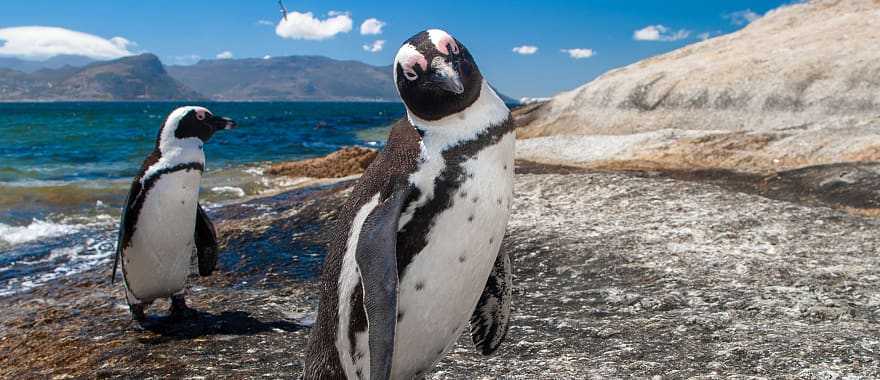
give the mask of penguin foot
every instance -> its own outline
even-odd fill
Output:
[[[130,323],[126,328],[126,330],[137,332],[144,332],[149,331],[155,325],[148,319],[139,321],[133,319]]]
[[[139,323],[139,324],[143,324],[146,320],[145,309],[147,304],[141,303],[136,304],[129,304],[129,310],[133,320]]]
[[[171,297],[171,303],[170,316],[169,316],[171,320],[183,320],[196,318],[198,314],[194,309],[190,308],[186,305],[185,298],[183,295],[176,295]]]

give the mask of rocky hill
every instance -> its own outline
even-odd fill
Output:
[[[559,95],[530,114],[518,137],[529,138],[519,145],[520,157],[545,162],[559,162],[592,167],[682,169],[717,168],[762,173],[837,162],[880,160],[880,61],[876,58],[880,40],[880,0],[817,0],[776,9],[740,31],[695,44],[609,72],[584,86]]]
[[[0,69],[0,101],[43,100],[166,100],[199,99],[204,97],[169,76],[162,64],[156,56],[151,54],[143,54],[109,61],[97,62],[81,67],[66,66],[56,69],[44,69],[29,73],[7,69]]]

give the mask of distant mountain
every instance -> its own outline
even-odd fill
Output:
[[[92,63],[82,67],[65,66],[57,69],[42,69],[30,73],[7,69],[0,69],[0,100],[12,101],[19,100],[170,100],[199,99],[204,97],[170,77],[157,56],[150,54],[137,55],[114,60]]]
[[[108,61],[87,63],[87,57],[61,56],[42,62],[33,62],[10,58],[0,58],[0,101],[45,100],[183,100],[207,99],[226,101],[400,101],[393,82],[391,66],[374,66],[356,61],[342,61],[320,56],[296,56],[256,59],[203,60],[192,66],[164,66],[154,54],[144,54]],[[499,93],[503,100],[513,105],[518,102]]]
[[[379,67],[356,61],[341,61],[319,56],[290,56],[265,59],[243,59],[203,60],[192,66],[168,66],[168,71],[171,76],[188,86],[216,100],[252,100],[256,101],[277,100],[298,100],[347,101],[364,100],[397,101],[398,97],[393,84],[391,66]]]
[[[58,69],[66,66],[81,67],[96,61],[85,56],[67,55],[60,55],[44,61],[34,61],[24,60],[12,57],[0,57],[0,69],[9,69],[29,73],[44,69]]]
[[[356,61],[342,61],[320,56],[289,56],[264,59],[239,59],[205,60],[191,66],[168,66],[167,70],[172,77],[199,92],[207,95],[213,100],[281,101],[400,101],[394,85],[391,66],[374,66]],[[505,102],[516,105],[520,102],[499,93]]]

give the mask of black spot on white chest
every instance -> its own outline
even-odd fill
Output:
[[[470,155],[440,163],[428,162],[420,166],[418,171],[410,177],[413,189],[409,204],[402,217],[398,238],[398,269],[401,276],[405,274],[407,265],[428,246],[431,239],[479,239],[478,234],[488,234],[486,240],[501,241],[494,227],[505,226],[512,196],[513,134]]]

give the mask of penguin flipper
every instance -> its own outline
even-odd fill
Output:
[[[200,204],[197,204],[196,222],[195,229],[195,243],[197,251],[199,272],[200,276],[209,276],[215,268],[218,260],[218,247],[216,231],[213,224]]]
[[[370,379],[389,379],[391,372],[397,312],[398,278],[396,246],[399,218],[408,192],[407,188],[393,192],[390,197],[379,203],[364,221],[359,237],[355,256],[361,279],[363,294],[363,302],[368,324],[368,343],[370,354]]]
[[[121,258],[123,254],[124,247],[127,246],[130,238],[130,233],[126,232],[132,230],[128,224],[130,220],[128,216],[131,207],[135,200],[142,190],[142,185],[136,178],[132,184],[123,206],[119,228],[116,250],[114,260],[113,268],[111,276],[111,284],[115,283],[115,276]]]
[[[491,273],[482,294],[470,320],[470,329],[472,340],[476,348],[484,355],[490,355],[496,351],[505,337],[508,331],[512,294],[512,266],[511,261],[507,253],[502,251],[498,254]]]

